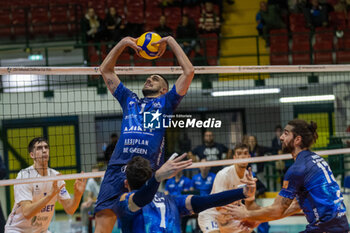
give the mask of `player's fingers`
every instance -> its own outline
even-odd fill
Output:
[[[165,44],[161,44],[159,47],[157,55],[159,57],[161,57],[164,53],[166,49],[166,48]]]
[[[253,168],[249,167],[248,172],[248,176],[249,178],[253,178],[253,174],[252,169]]]
[[[192,165],[192,160],[188,161],[184,161],[186,162],[180,165],[178,163],[177,167],[177,170],[182,170]]]
[[[59,187],[59,191],[60,190],[65,187],[65,183],[63,184]]]
[[[173,153],[168,160],[170,161],[175,159],[178,155],[178,153]]]
[[[182,166],[185,165],[189,165],[187,164],[191,165],[192,163],[192,159],[189,159],[189,160],[177,162],[175,165],[176,168],[177,166],[177,168]]]
[[[57,187],[57,180],[53,181],[53,185],[52,183],[53,187]]]
[[[163,50],[162,50],[160,55],[158,56],[160,57],[165,53],[166,49],[166,48]]]
[[[186,157],[187,157],[187,153],[185,153],[181,155],[174,159],[173,161],[176,162],[180,161]]]

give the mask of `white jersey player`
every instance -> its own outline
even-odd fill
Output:
[[[213,208],[206,210],[202,212],[198,215],[198,222],[201,229],[204,233],[242,233],[250,232],[253,230],[247,231],[242,230],[239,226],[240,222],[236,220],[230,220],[230,215],[224,215],[225,209],[218,207],[220,208]],[[245,164],[236,164],[225,168],[219,171],[216,176],[211,193],[211,194],[237,188],[242,184],[239,180],[243,179],[248,172],[247,168],[248,164],[244,163]],[[234,154],[234,159],[238,159],[249,158],[250,156],[247,145],[240,144],[235,147]],[[246,205],[251,206],[255,206],[254,197],[245,199]],[[242,204],[240,200],[232,204],[240,205]]]
[[[15,185],[14,188],[15,203],[11,213],[8,218],[5,228],[5,233],[49,233],[48,228],[54,212],[56,200],[58,200],[62,205],[67,214],[74,214],[79,204],[86,185],[86,179],[82,180],[76,180],[74,187],[75,193],[74,198],[71,198],[65,187],[65,182],[61,181]],[[29,143],[28,150],[30,155],[34,162],[34,164],[26,169],[22,169],[18,174],[17,179],[36,178],[46,176],[56,176],[60,173],[48,167],[49,153],[49,147],[46,139],[42,138],[35,138]]]

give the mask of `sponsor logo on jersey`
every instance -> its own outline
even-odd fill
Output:
[[[282,187],[283,189],[287,189],[289,184],[289,181],[285,180],[283,182],[283,186]]]
[[[162,108],[162,106],[160,102],[155,102],[151,105],[155,108]]]
[[[56,205],[53,204],[51,205],[46,205],[43,209],[42,207],[41,212],[50,212],[54,210],[54,206]]]
[[[144,128],[151,129],[156,129],[161,127],[161,125],[160,116],[163,114],[159,113],[159,110],[157,110],[157,111],[153,113],[149,112],[144,112]]]

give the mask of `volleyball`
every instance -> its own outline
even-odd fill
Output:
[[[141,47],[143,49],[138,53],[144,58],[150,60],[158,58],[158,56],[156,56],[158,52],[159,45],[152,45],[152,43],[159,41],[161,38],[161,36],[156,33],[152,32],[146,32],[139,37],[137,41],[137,45]]]

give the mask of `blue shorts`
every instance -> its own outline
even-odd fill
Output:
[[[126,180],[125,165],[108,165],[107,169],[102,182],[96,204],[95,211],[94,209],[95,214],[100,211],[106,209],[112,209],[113,206],[121,194],[122,194],[129,191],[124,187],[124,180]]]
[[[311,227],[307,226],[306,230],[298,233],[348,233],[350,229],[349,228],[349,224],[346,215],[344,215],[340,217],[336,217],[327,222],[324,222],[320,224],[319,223],[316,230],[315,228],[317,227]]]

